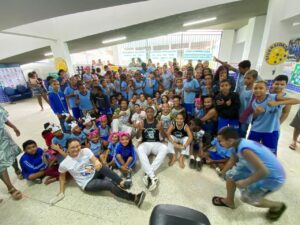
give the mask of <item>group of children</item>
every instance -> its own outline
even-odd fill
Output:
[[[194,69],[190,63],[180,69],[176,61],[158,68],[141,63],[141,70],[135,71],[120,70],[116,72],[110,71],[108,66],[104,75],[92,74],[88,68],[83,76],[77,75],[68,78],[64,72],[60,71],[60,80],[51,79],[48,95],[49,104],[60,122],[60,127],[46,122],[42,134],[48,148],[44,150],[31,140],[26,141],[23,145],[24,154],[20,161],[24,177],[40,184],[43,176],[48,176],[44,184],[48,184],[58,179],[58,167],[67,155],[66,148],[67,141],[71,139],[77,139],[83,147],[89,148],[102,164],[119,170],[124,177],[130,181],[133,169],[137,161],[136,151],[132,141],[136,136],[137,131],[145,120],[146,116],[145,110],[149,107],[153,109],[155,118],[161,122],[166,135],[159,140],[168,146],[169,160],[170,167],[178,160],[181,168],[185,168],[185,158],[189,158],[189,168],[200,170],[205,163],[215,167],[220,174],[224,175],[237,161],[232,162],[243,149],[236,151],[240,138],[244,138],[248,135],[248,139],[262,144],[274,155],[266,154],[272,161],[276,161],[277,148],[280,131],[280,125],[287,117],[291,105],[300,103],[297,99],[289,98],[285,92],[285,87],[288,82],[288,76],[280,75],[274,79],[270,89],[266,82],[259,77],[257,71],[251,69],[250,61],[246,60],[239,63],[239,68],[235,69],[227,63],[215,58],[221,65],[216,71],[214,75],[208,64],[199,62]],[[233,208],[233,203],[220,198],[213,199],[214,205],[224,205]],[[274,213],[279,207],[283,213],[282,205],[271,206],[270,218],[275,219]],[[255,149],[255,144],[250,143],[251,147],[247,146],[247,139],[241,139],[246,148]],[[229,74],[230,69],[237,73],[237,81]],[[231,145],[221,144],[226,139],[234,139]],[[250,164],[255,164],[256,157],[252,158],[244,157],[246,161],[250,158]],[[251,167],[250,172],[255,173],[255,166]],[[142,141],[138,137],[136,146]],[[232,128],[226,131],[227,127]]]

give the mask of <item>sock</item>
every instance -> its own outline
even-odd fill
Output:
[[[190,159],[194,159],[194,155],[190,155]]]
[[[197,162],[201,161],[201,159],[202,158],[198,157],[196,159]]]

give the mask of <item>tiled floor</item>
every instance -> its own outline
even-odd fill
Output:
[[[18,180],[11,169],[9,171],[13,182],[24,194],[24,199],[20,201],[15,201],[10,198],[4,185],[0,181],[0,198],[5,199],[0,205],[0,225],[18,224],[22,225],[65,224],[99,224],[108,225],[112,224],[133,225],[145,225],[149,223],[149,218],[152,210],[155,205],[163,203],[183,205],[203,212],[207,215],[213,225],[225,225],[229,224],[236,225],[264,225],[269,223],[264,218],[265,210],[252,207],[242,203],[237,199],[237,209],[233,210],[225,208],[218,208],[211,205],[211,198],[215,195],[225,195],[225,184],[215,173],[212,169],[204,167],[202,172],[193,171],[188,168],[180,169],[178,165],[169,168],[166,162],[158,175],[161,181],[157,192],[153,193],[148,192],[144,203],[141,209],[137,209],[135,206],[113,198],[109,193],[89,194],[84,193],[75,185],[74,181],[70,181],[67,186],[65,199],[53,207],[48,204],[49,200],[57,194],[59,188],[57,182],[48,186],[42,185],[32,185],[26,182]],[[300,144],[298,151],[291,151],[288,147],[292,137],[292,128],[288,125],[297,110],[297,105],[292,110],[288,119],[284,124],[281,131],[281,137],[279,143],[279,158],[284,165],[287,173],[287,181],[284,187],[269,198],[285,201],[289,208],[280,221],[272,224],[286,225],[291,224],[299,224],[300,216],[299,212],[300,200],[299,186],[300,182],[298,178],[300,169]],[[11,121],[18,126],[22,133],[20,137],[14,137],[18,144],[28,139],[33,139],[42,145],[44,144],[40,134],[44,122],[49,121],[57,122],[48,105],[44,112],[40,112],[36,99],[21,101],[14,105],[5,105],[9,112]],[[133,177],[134,184],[131,192],[137,192],[145,189],[141,179],[143,174],[140,169]]]

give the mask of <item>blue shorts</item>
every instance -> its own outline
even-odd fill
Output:
[[[80,118],[81,114],[79,107],[74,107],[73,109],[72,107],[72,112],[73,116],[76,120]]]
[[[133,167],[135,165],[136,161],[136,157],[133,157],[133,159],[129,165],[128,166],[129,169]],[[113,158],[115,159],[115,163],[119,169],[120,167],[121,169],[122,165],[118,160],[117,157]],[[126,162],[128,159],[129,158],[124,158],[122,159]]]
[[[222,157],[224,156],[219,155],[217,151],[212,152],[214,151],[209,151],[209,157],[213,160],[223,160],[227,158]]]
[[[271,149],[270,150],[276,155],[277,155],[277,149],[279,136],[279,132],[278,131],[274,131],[271,133],[267,133],[252,131],[250,131],[250,133],[248,137],[249,140],[252,140],[260,143]]]
[[[239,129],[239,123],[238,119],[226,119],[220,116],[218,118],[218,132],[221,128],[229,126],[235,128],[235,129]]]
[[[194,111],[195,105],[194,103],[188,104],[189,103],[184,103],[184,107],[187,115],[190,117],[194,115]]]

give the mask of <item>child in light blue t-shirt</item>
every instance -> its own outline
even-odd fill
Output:
[[[183,89],[184,89],[183,98],[184,96],[183,101],[185,110],[188,116],[191,117],[193,116],[195,105],[195,101],[196,93],[200,90],[200,86],[197,80],[192,78],[193,74],[193,71],[189,70],[187,73],[186,78],[188,79],[184,80]]]

